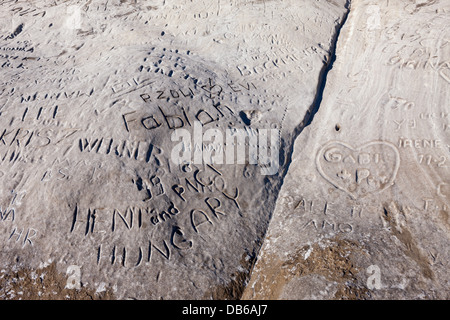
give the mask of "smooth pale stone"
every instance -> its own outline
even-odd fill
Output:
[[[292,143],[315,100],[322,74],[330,60],[333,40],[346,12],[346,1],[161,1],[92,1],[0,1],[0,135],[0,216],[0,268],[7,275],[16,271],[32,279],[21,291],[26,296],[51,298],[54,293],[35,289],[40,283],[66,289],[54,295],[60,298],[83,298],[74,294],[77,288],[89,298],[106,293],[115,299],[183,299],[236,298],[240,296],[265,234],[292,149]],[[215,129],[225,137],[226,129],[239,129],[257,138],[264,129],[276,130],[272,151],[279,144],[279,167],[273,162],[271,175],[263,175],[265,169],[261,163],[236,163],[204,165],[177,166],[170,157],[180,142],[170,140],[176,127],[181,127],[193,137],[196,119],[203,123],[201,130]],[[12,288],[21,284],[5,276],[0,279],[0,299],[19,297]],[[191,150],[202,146],[202,139],[193,141]]]
[[[328,75],[321,105],[311,125],[303,131],[295,142],[293,159],[278,198],[275,211],[250,281],[243,295],[244,299],[316,299],[448,299],[449,275],[450,137],[449,117],[450,107],[450,40],[449,19],[450,3],[446,1],[400,1],[352,1],[350,13],[338,39],[336,59]]]

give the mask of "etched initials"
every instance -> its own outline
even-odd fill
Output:
[[[317,169],[322,176],[326,180],[337,188],[347,193],[354,199],[360,198],[372,193],[381,192],[393,184],[397,174],[400,164],[400,158],[398,150],[393,144],[382,141],[378,141],[370,142],[359,147],[355,148],[343,142],[334,141],[327,144],[317,152],[316,163]]]

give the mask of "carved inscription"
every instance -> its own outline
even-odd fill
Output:
[[[239,188],[230,186],[225,179],[221,171],[211,165],[199,166],[187,164],[180,167],[182,177],[179,182],[168,188],[158,175],[153,175],[148,179],[141,177],[133,180],[139,191],[146,193],[141,205],[131,205],[121,209],[110,207],[82,207],[76,204],[72,212],[69,233],[93,238],[101,243],[96,247],[97,264],[106,263],[124,267],[137,267],[143,264],[150,263],[155,255],[165,260],[170,260],[174,250],[186,250],[194,247],[196,238],[201,237],[211,232],[228,217],[235,214],[239,217],[243,216],[241,209]],[[150,237],[146,240],[135,243],[129,243],[124,236],[130,234],[150,235],[159,230],[170,230],[169,234]],[[102,241],[112,235],[116,241],[106,243]],[[202,200],[192,205],[190,199],[197,199]]]
[[[77,142],[80,152],[115,156],[121,158],[126,158],[149,163],[151,161],[155,161],[159,162],[157,156],[162,154],[162,150],[151,143],[144,141],[137,141],[119,140],[111,138],[105,138],[102,137],[98,138],[80,138]]]
[[[14,221],[15,217],[15,208],[10,207],[8,206],[4,208],[3,209],[0,205],[0,222],[5,221]]]
[[[337,188],[347,193],[354,199],[360,198],[372,193],[381,192],[393,184],[397,174],[400,164],[400,157],[397,148],[392,144],[387,142],[379,141],[370,142],[359,147],[355,148],[343,142],[334,141],[327,144],[318,151],[316,159],[317,170],[327,181]]]
[[[23,249],[26,245],[30,245],[33,246],[33,241],[32,239],[36,237],[38,232],[35,229],[31,228],[24,228],[14,227],[12,231],[9,236],[8,241],[12,242],[13,243],[20,243]]]

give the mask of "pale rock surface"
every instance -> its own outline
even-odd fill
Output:
[[[339,35],[335,61],[327,77],[321,105],[311,124],[302,131],[295,143],[292,161],[280,192],[266,238],[243,296],[247,299],[449,299],[450,164],[450,1],[399,0],[395,1],[352,1],[350,13]]]
[[[0,299],[405,299],[448,299],[450,172],[450,63],[449,4],[447,0],[350,1],[319,1],[246,1],[180,1],[98,0],[39,1],[0,0],[0,246]],[[170,140],[177,126],[195,134],[195,121],[202,122],[201,130],[216,129],[225,136],[227,129],[243,129],[253,138],[266,129],[276,129],[279,146],[279,166],[267,176],[267,165],[251,163],[176,165],[171,154],[179,142]]]
[[[36,1],[0,0],[0,208],[0,299],[54,298],[71,299],[93,298],[134,299],[220,299],[240,297],[264,238],[292,152],[292,143],[305,124],[315,104],[323,73],[331,60],[335,38],[347,12],[346,1],[252,1],[242,0],[222,1],[128,1],[122,0]],[[217,129],[224,134],[227,128],[244,129],[255,135],[262,129],[277,129],[280,152],[277,174],[261,175],[262,166],[253,164],[175,165],[170,154],[177,143],[170,140],[176,126],[193,132],[195,119],[203,123],[202,130]],[[299,183],[296,197],[316,188],[334,188],[319,181],[314,163],[315,142],[307,149],[305,167],[297,174],[300,155],[292,166],[292,177]],[[309,170],[316,183],[304,188],[304,173]],[[363,123],[371,140],[375,133],[367,130],[369,125],[381,126],[376,122]],[[436,77],[436,84],[445,90],[447,83]],[[341,141],[346,133],[346,122],[342,121]],[[294,295],[299,297],[318,294],[306,292]],[[421,100],[414,103],[429,101],[425,96],[417,95]],[[277,211],[274,232],[281,216]],[[408,179],[400,171],[396,179]],[[351,90],[340,82],[339,89]],[[443,95],[434,103],[446,101]],[[314,283],[314,277],[302,283]],[[393,31],[389,36],[401,37]],[[365,52],[358,49],[358,58]],[[328,123],[321,130],[330,130]]]

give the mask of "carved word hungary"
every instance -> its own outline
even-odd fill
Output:
[[[319,173],[330,183],[337,188],[347,193],[354,199],[360,198],[373,193],[380,192],[391,186],[394,182],[400,165],[400,158],[398,150],[393,144],[382,141],[374,141],[355,148],[343,142],[333,141],[328,143],[317,152],[316,165]]]

